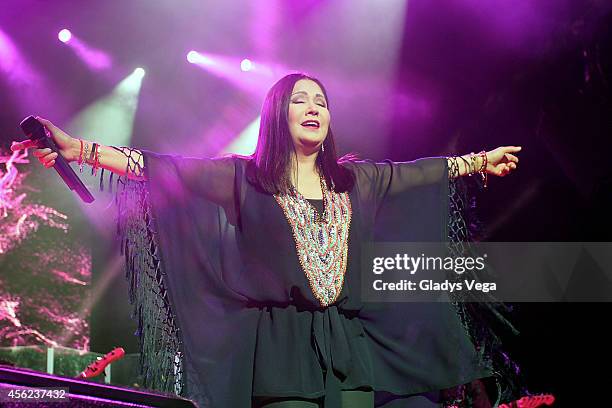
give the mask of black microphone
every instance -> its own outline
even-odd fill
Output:
[[[84,202],[89,203],[94,202],[94,197],[82,182],[69,164],[60,153],[58,148],[51,137],[47,136],[44,126],[33,116],[29,116],[21,122],[20,126],[24,134],[30,139],[36,142],[40,148],[49,148],[58,154],[53,167],[61,177],[69,188],[77,193]]]

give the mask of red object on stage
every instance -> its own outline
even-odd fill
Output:
[[[555,400],[554,396],[551,394],[542,394],[544,395],[530,396],[526,396],[516,401],[507,404],[503,404],[499,405],[499,408],[535,408],[540,407],[545,405],[549,406],[553,404]]]
[[[98,360],[89,365],[77,378],[92,378],[97,376],[103,373],[105,368],[111,363],[120,359],[125,355],[124,348],[118,347],[106,354],[102,357],[99,357]]]

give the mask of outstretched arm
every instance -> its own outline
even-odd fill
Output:
[[[499,176],[504,176],[517,168],[518,158],[513,154],[520,151],[522,147],[506,146],[486,152],[461,156],[424,158],[408,162],[393,162],[389,160],[377,163],[369,160],[342,163],[347,167],[351,168],[356,177],[356,182],[361,201],[376,203],[375,207],[386,197],[407,191],[411,189],[439,182],[446,178],[454,179],[461,176],[480,174],[485,178],[487,174]]]
[[[77,162],[81,165],[87,164],[96,168],[103,168],[121,176],[127,176],[130,180],[141,181],[147,180],[152,170],[155,175],[154,169],[163,168],[176,175],[177,180],[193,193],[226,208],[232,210],[234,201],[233,188],[235,169],[232,157],[208,158],[199,158],[165,155],[140,150],[128,147],[107,146],[96,143],[95,150],[98,154],[91,154],[94,147],[94,142],[74,138],[47,120],[40,118],[36,118],[43,124],[58,147],[60,154],[69,162]],[[11,147],[13,151],[30,148],[34,149],[33,153],[44,166],[48,168],[53,166],[58,153],[54,152],[47,148],[39,149],[35,141],[26,140],[21,142],[13,142]],[[174,186],[164,184],[162,179],[153,181],[169,191]],[[145,165],[149,167],[145,172]]]
[[[519,161],[518,157],[512,153],[517,153],[522,150],[520,146],[502,146],[488,152],[483,151],[477,154],[469,154],[461,156],[448,157],[449,177],[454,178],[479,173],[485,177],[489,174],[502,177],[517,169],[517,165]],[[458,171],[455,172],[449,171],[456,166]]]
[[[145,179],[143,154],[139,150],[125,147],[106,146],[96,143],[95,150],[97,154],[93,154],[95,142],[77,139],[72,137],[49,121],[38,117],[37,119],[46,127],[58,148],[61,155],[69,162],[77,162],[106,169],[116,174],[140,181]],[[52,167],[55,163],[58,153],[52,152],[50,148],[39,149],[34,141],[29,139],[19,142],[13,142],[10,149],[14,151],[30,148],[34,148],[33,154],[47,168]]]

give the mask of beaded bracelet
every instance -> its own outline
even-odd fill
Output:
[[[467,159],[462,156],[458,156],[458,158],[462,159],[465,164],[466,172],[466,174],[471,175],[470,170],[470,163]]]
[[[88,164],[86,162],[87,155],[88,157],[89,148],[89,144],[85,142],[84,145],[84,150],[83,155],[81,159],[82,161],[82,165],[84,164]]]
[[[91,155],[90,156],[89,163],[92,167],[91,174],[94,175],[94,169],[96,161],[96,152],[98,144],[94,142],[92,145]]]
[[[81,139],[79,139],[80,145],[80,150],[79,157],[77,163],[78,164],[80,173],[84,172],[83,171],[83,162],[82,158],[83,154],[83,140]]]
[[[98,143],[93,142],[90,154],[89,159],[87,162],[89,165],[93,164],[95,157],[95,152],[97,144]]]
[[[473,168],[472,174],[480,174],[483,182],[483,187],[485,188],[487,187],[488,177],[486,170],[488,165],[488,158],[485,151],[483,150],[478,153],[477,156],[471,151],[470,156],[472,162]],[[480,168],[476,171],[476,158],[478,156],[482,158]]]
[[[471,170],[470,168],[469,174],[471,175],[476,173],[476,157],[474,152],[470,152]]]
[[[482,178],[483,183],[483,187],[486,188],[487,187],[488,177],[487,169],[488,165],[488,157],[485,151],[484,150],[479,153],[479,154],[483,159],[481,164],[481,168],[478,171]]]
[[[92,175],[94,175],[95,176],[99,167],[99,156],[100,158],[99,146],[101,145],[94,143],[95,147],[94,163],[93,164],[92,171]]]

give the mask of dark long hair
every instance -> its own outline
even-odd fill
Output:
[[[302,73],[293,73],[285,76],[275,83],[268,92],[262,107],[260,129],[256,149],[249,162],[246,174],[247,180],[261,191],[271,194],[281,194],[288,193],[291,186],[291,156],[296,154],[288,124],[288,112],[291,93],[296,82],[302,79],[307,79],[316,82],[321,88],[329,107],[329,100],[324,86],[319,80]],[[350,191],[353,187],[355,180],[352,172],[339,164],[353,158],[351,154],[338,159],[331,124],[327,135],[323,143],[324,151],[319,151],[316,161],[316,166],[325,179],[328,187],[338,192]]]

